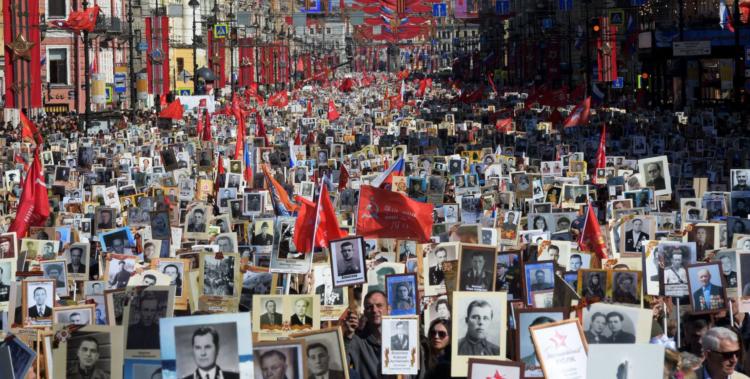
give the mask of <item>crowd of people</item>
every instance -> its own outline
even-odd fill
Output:
[[[679,112],[662,109],[619,109],[600,102],[586,109],[586,122],[565,128],[583,100],[570,94],[565,105],[549,106],[539,94],[543,89],[508,89],[469,101],[458,83],[401,74],[360,74],[292,91],[286,104],[264,104],[250,87],[218,105],[214,115],[197,106],[170,124],[148,111],[122,117],[94,133],[86,133],[76,116],[52,115],[2,125],[4,190],[0,202],[0,302],[2,332],[29,346],[42,346],[43,338],[27,330],[71,330],[66,352],[56,341],[14,372],[52,378],[61,369],[48,364],[57,353],[67,357],[66,376],[86,378],[140,377],[128,362],[130,350],[150,350],[154,376],[170,368],[159,362],[159,340],[142,339],[136,329],[166,336],[154,320],[217,313],[249,312],[260,317],[252,343],[289,341],[263,332],[262,323],[274,331],[339,329],[343,348],[310,341],[297,359],[280,348],[256,353],[254,367],[235,366],[241,377],[285,378],[384,378],[396,372],[416,378],[470,377],[489,364],[500,373],[519,365],[517,377],[565,378],[535,333],[574,318],[591,355],[603,344],[623,344],[622,357],[587,364],[589,369],[613,367],[615,377],[742,378],[750,371],[750,318],[750,241],[747,114],[708,107]],[[233,366],[217,353],[219,341],[249,342],[249,334],[226,339],[225,329],[206,327],[173,342],[193,343],[195,357],[183,366],[177,355],[177,372],[233,378]],[[16,217],[33,186],[25,185],[38,161],[50,212],[41,222],[20,229]],[[639,367],[638,345],[662,346],[660,367]],[[385,222],[380,211],[398,215],[402,221],[363,235],[364,226]],[[317,296],[319,308],[307,299],[253,301],[267,295]],[[174,289],[152,298],[139,292],[148,287]],[[429,204],[431,220],[413,216],[420,204]],[[315,212],[313,228],[304,225],[304,204]],[[198,355],[198,341],[214,350],[212,360]],[[403,231],[425,223],[428,238]],[[293,369],[295,360],[306,360],[309,373]],[[377,196],[362,199],[359,192],[371,187]],[[113,337],[117,328],[125,328],[119,340]],[[387,196],[399,196],[387,204],[379,201]]]

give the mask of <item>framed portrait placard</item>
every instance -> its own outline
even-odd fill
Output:
[[[333,284],[330,265],[325,264],[315,264],[313,267],[313,281],[312,285],[314,289],[314,293],[320,296],[320,315],[322,321],[336,321],[348,307],[349,301],[346,288],[336,287]]]
[[[451,347],[451,376],[466,376],[468,371],[468,358],[489,358],[504,359],[506,347],[505,339],[507,328],[507,296],[505,292],[478,292],[456,291],[453,294],[452,328],[453,332]],[[469,341],[484,341],[480,345]]]
[[[726,310],[729,304],[727,300],[725,279],[721,273],[721,267],[719,262],[701,263],[687,266],[688,281],[690,290],[690,302],[693,314],[714,313],[719,311]]]
[[[396,316],[417,315],[418,311],[417,307],[419,303],[418,294],[417,278],[415,273],[410,273],[406,274],[386,275],[386,290],[388,303],[391,310],[389,315]]]
[[[111,328],[107,326],[95,325],[88,325],[79,329],[70,331],[68,338],[60,340],[57,348],[53,350],[54,368],[54,378],[72,377],[82,371],[92,373],[92,377],[107,377],[111,379],[122,379],[123,350],[115,347],[123,345],[122,328]]]
[[[259,341],[274,341],[281,337],[285,337],[292,333],[319,330],[320,322],[320,295],[254,295],[252,304],[253,314],[253,332],[257,332]]]
[[[160,319],[173,316],[175,286],[152,286],[144,288],[131,288],[127,289],[129,300],[128,305],[124,308],[123,323],[125,330],[125,357],[130,358],[149,358],[158,359],[160,355],[159,324]]]
[[[199,288],[198,309],[211,312],[232,312],[238,310],[241,287],[240,262],[240,258],[238,253],[225,253],[221,254],[207,253],[201,253],[199,264]]]
[[[288,340],[281,342],[258,342],[253,348],[253,378],[263,378],[267,372],[279,373],[281,378],[303,378],[307,376],[306,355],[307,352],[305,340],[300,339],[296,340]]]
[[[365,252],[366,252],[364,237],[349,237],[342,239],[330,241],[331,267],[332,276],[334,286],[339,287],[364,283],[366,279]]]
[[[159,320],[159,331],[161,351],[162,379],[176,379],[194,376],[199,366],[216,365],[221,371],[222,377],[247,378],[253,376],[253,343],[251,337],[249,313],[224,313],[218,314],[165,318]],[[196,345],[211,348],[220,353],[202,357],[194,353]]]
[[[28,279],[21,282],[22,288],[22,317],[24,327],[47,327],[52,325],[53,321],[53,313],[55,294],[55,280],[51,279]]]
[[[495,262],[496,258],[496,247],[487,245],[467,244],[461,244],[458,259],[458,266],[459,274],[458,289],[461,291],[475,291],[479,292],[486,291],[494,291],[496,268]]]
[[[305,354],[307,358],[307,369],[310,375],[314,377],[325,377],[332,378],[349,379],[349,371],[347,365],[347,361],[343,338],[340,328],[334,328],[322,329],[319,331],[294,334],[289,336],[298,340],[303,340],[305,344]],[[320,359],[326,357],[328,359]]]
[[[530,332],[537,356],[545,377],[552,377],[553,372],[555,378],[586,378],[588,359],[587,353],[588,347],[580,325],[577,319],[569,319],[560,321],[538,325],[530,327]]]
[[[16,264],[16,258],[7,258],[3,259],[0,259],[0,312],[8,310],[8,305],[10,298],[11,288],[10,284],[15,282]]]
[[[381,326],[382,330],[381,335],[382,373],[385,375],[417,375],[419,368],[419,360],[413,357],[419,357],[419,349],[420,345],[418,317],[397,317],[383,316]]]
[[[190,272],[190,260],[177,258],[159,258],[151,262],[153,267],[154,267],[160,272],[170,278],[170,285],[175,286],[174,304],[174,308],[178,310],[188,310],[188,300],[190,292],[190,286],[191,282],[187,279],[186,272]]]
[[[564,308],[548,308],[544,309],[521,309],[515,310],[516,326],[517,331],[515,344],[516,342],[517,361],[523,363],[522,377],[527,378],[543,377],[542,371],[530,333],[529,328],[535,326],[560,321],[566,319],[566,313]]]
[[[66,325],[91,325],[95,324],[95,304],[86,304],[84,305],[79,305],[60,307],[55,307],[53,310],[53,318],[55,324]]]

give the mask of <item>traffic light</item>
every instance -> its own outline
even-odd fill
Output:
[[[590,20],[590,26],[591,30],[595,33],[599,33],[601,30],[601,21],[599,17],[595,17]]]

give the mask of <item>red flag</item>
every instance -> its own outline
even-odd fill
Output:
[[[298,130],[295,134],[294,145],[297,146],[301,145],[302,144],[301,139],[301,134]]]
[[[579,250],[594,252],[599,258],[603,260],[608,258],[607,247],[601,232],[601,228],[595,213],[590,203],[589,203],[586,217],[584,222],[584,226],[580,234],[579,241],[578,239]]]
[[[95,27],[100,9],[99,5],[94,5],[93,7],[80,11],[71,11],[67,19],[65,20],[58,20],[49,22],[50,26],[67,29],[77,32],[83,31],[92,32]]]
[[[491,72],[487,74],[488,83],[489,82],[490,84],[492,89],[496,96],[498,95],[498,94],[492,73]]]
[[[339,88],[342,92],[347,92],[351,91],[354,85],[354,81],[350,78],[345,78],[340,85]]]
[[[262,117],[260,113],[260,111],[256,111],[256,136],[259,137],[263,137],[264,139],[264,146],[268,146],[269,142],[268,143],[267,131],[263,122]]]
[[[422,79],[420,80],[419,81],[419,86],[417,91],[416,94],[417,97],[422,97],[426,94],[425,93],[427,86],[427,79]]]
[[[512,118],[506,118],[504,119],[500,119],[496,120],[496,125],[495,125],[497,133],[498,132],[505,133],[512,132],[513,128],[512,122]]]
[[[298,251],[305,253],[312,252],[313,247],[328,247],[330,241],[346,237],[346,233],[339,228],[336,214],[328,194],[327,185],[322,185],[317,205],[310,201],[301,197],[297,196],[296,200],[302,204],[298,210],[298,214],[295,226],[293,241]]]
[[[341,191],[346,188],[347,184],[348,184],[349,174],[344,164],[341,164],[340,167],[339,184],[338,188],[340,192]]]
[[[202,134],[204,125],[203,120],[203,115],[201,114],[199,114],[196,127],[196,131],[197,135],[201,136]]]
[[[596,157],[596,164],[595,169],[604,169],[606,166],[606,124],[603,124],[602,129],[599,145]]]
[[[15,218],[9,227],[8,232],[16,232],[19,238],[25,237],[30,226],[43,226],[50,214],[50,209],[48,195],[41,163],[39,156],[40,146],[35,149],[34,159],[25,179],[23,184],[23,188]]]
[[[217,175],[216,173],[214,188],[215,192],[219,192],[218,191],[220,187],[220,178],[225,174],[225,170],[223,162],[223,158],[220,154],[217,159]]]
[[[273,107],[282,108],[288,105],[289,100],[287,90],[282,90],[277,92],[268,99],[268,105]]]
[[[329,100],[328,109],[328,119],[329,121],[333,121],[337,120],[340,116],[339,112],[336,109],[336,108],[335,104],[333,100]]]
[[[433,204],[415,201],[400,193],[388,190],[380,189],[370,186],[361,186],[360,191],[360,199],[357,215],[356,231],[358,235],[375,238],[393,238],[426,242],[430,240],[433,223]]]
[[[207,110],[204,110],[205,121],[205,125],[203,131],[202,137],[202,141],[212,141],[211,120],[210,116]]]
[[[176,101],[169,103],[167,107],[163,109],[159,115],[160,118],[163,118],[177,120],[181,120],[183,117],[183,113],[184,109],[179,99],[174,100]]]
[[[312,99],[311,99],[307,101],[307,106],[306,117],[312,117]]]
[[[30,139],[35,141],[37,145],[42,144],[42,137],[34,123],[27,118],[23,112],[20,112],[20,121],[22,129],[22,139],[25,140]]]
[[[577,105],[563,123],[563,127],[581,126],[585,126],[588,122],[590,111],[591,98],[590,96],[583,100],[581,104]]]

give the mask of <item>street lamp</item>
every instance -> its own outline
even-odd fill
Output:
[[[197,95],[198,91],[198,82],[197,71],[198,67],[197,62],[197,52],[196,29],[196,9],[201,5],[197,0],[190,0],[188,4],[192,9],[192,35],[193,69],[193,95]]]

